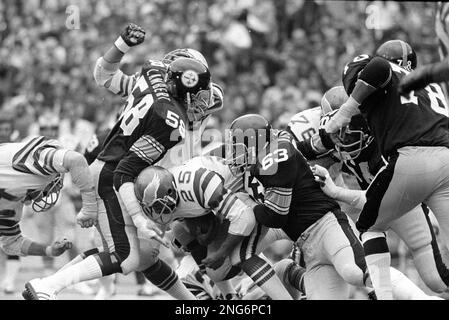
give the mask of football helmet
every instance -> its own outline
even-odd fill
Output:
[[[38,118],[39,130],[39,134],[53,139],[57,139],[59,135],[59,124],[60,120],[58,116],[52,113],[48,112],[43,114]]]
[[[364,149],[368,147],[373,140],[374,139],[371,135],[370,130],[366,121],[364,117],[360,114],[359,114],[352,117],[350,123],[346,126],[340,129],[338,136],[340,143],[335,145],[335,148],[339,155],[340,159],[344,161],[349,160],[355,160],[361,153]]]
[[[178,58],[168,66],[166,82],[169,90],[173,97],[183,105],[186,109],[188,118],[190,122],[200,121],[210,114],[208,109],[213,103],[213,97],[211,81],[211,75],[207,66],[197,60],[190,58]]]
[[[347,101],[348,97],[345,90],[343,86],[335,86],[326,91],[323,96],[321,100],[321,103],[322,115],[325,115],[334,110],[338,109],[343,103]]]
[[[232,123],[227,133],[226,150],[225,159],[226,157],[226,163],[230,168],[232,173],[237,176],[243,174],[248,166],[256,163],[259,152],[265,149],[275,136],[274,130],[272,129],[271,125],[263,116],[256,114],[248,114],[237,118]]]
[[[163,58],[162,62],[167,65],[171,64],[172,62],[181,57],[195,59],[199,61],[207,67],[208,67],[208,64],[204,56],[198,51],[194,49],[188,48],[180,48],[172,51],[166,54]]]
[[[137,178],[135,182],[135,194],[140,203],[141,206],[144,213],[148,218],[157,223],[163,225],[169,224],[174,219],[173,214],[178,203],[178,194],[176,189],[175,180],[172,174],[167,170],[159,166],[150,166],[142,171]]]
[[[1,111],[0,114],[0,143],[4,143],[11,142],[11,138],[14,132],[14,116],[12,113],[5,111]]]
[[[388,60],[393,63],[398,65],[404,68],[409,71],[411,71],[415,69],[417,65],[417,57],[415,52],[411,46],[407,42],[400,40],[390,40],[380,45],[375,54],[376,56],[380,56]]]
[[[58,174],[43,190],[31,192],[28,196],[32,202],[31,206],[34,211],[39,213],[40,212],[44,212],[48,210],[54,206],[57,202],[59,198],[61,190],[63,187],[64,174]]]

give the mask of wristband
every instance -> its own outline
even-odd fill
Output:
[[[120,35],[114,43],[117,49],[123,53],[125,53],[129,51],[130,47],[123,39]]]
[[[51,246],[47,246],[45,250],[45,252],[46,256],[51,257],[53,257],[52,251],[52,247]]]

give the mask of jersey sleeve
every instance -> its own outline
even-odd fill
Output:
[[[156,101],[153,107],[152,115],[146,119],[145,130],[142,135],[138,138],[130,148],[127,154],[119,163],[115,171],[114,180],[114,184],[117,190],[124,182],[132,182],[143,169],[158,162],[164,156],[167,151],[184,139],[185,129],[185,123],[182,115],[176,112],[171,103],[160,101]],[[174,119],[178,119],[175,125]],[[170,116],[166,115],[170,112]]]
[[[84,155],[89,165],[94,162],[94,161],[100,152],[101,152],[103,144],[106,139],[107,135],[109,134],[110,130],[103,130],[93,135],[89,141],[87,145],[85,150]]]
[[[97,60],[94,70],[94,77],[98,85],[104,87],[114,94],[124,97],[126,97],[131,93],[133,88],[136,83],[140,73],[136,73],[132,75],[127,75],[123,73],[120,69],[114,69],[110,70],[104,66],[103,58],[102,57]]]
[[[67,171],[63,166],[63,160],[65,153],[68,150],[62,148],[58,141],[41,136],[32,139],[26,143],[24,147],[15,154],[13,158],[13,167],[16,171],[43,176],[49,176],[53,174]]]

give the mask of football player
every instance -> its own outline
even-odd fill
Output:
[[[15,281],[19,272],[21,264],[20,261],[20,257],[16,255],[6,255],[1,251],[1,255],[5,255],[6,259],[4,268],[4,272],[3,279],[0,286],[6,294],[11,294],[15,292]],[[14,115],[2,109],[0,116],[0,143],[7,143],[12,142],[15,130],[14,125]],[[3,211],[0,211],[0,216],[4,216]],[[4,215],[8,215],[8,210],[6,210]]]
[[[248,238],[248,243],[253,243],[249,248],[242,245],[241,252],[234,252],[231,258],[237,260],[252,252],[260,252],[273,241],[284,239],[297,242],[303,254],[306,268],[305,283],[308,299],[338,299],[347,298],[349,294],[346,282],[363,288],[368,277],[362,248],[351,228],[347,217],[334,200],[324,194],[314,179],[311,171],[305,159],[296,149],[294,140],[288,132],[273,130],[267,121],[260,115],[247,115],[237,118],[231,125],[230,131],[232,149],[230,163],[233,168],[245,176],[245,189],[257,203],[253,208],[258,225]]]
[[[213,96],[209,68],[197,59],[180,57],[167,66],[159,61],[148,60],[143,67],[118,121],[109,135],[97,159],[91,166],[96,178],[100,208],[98,228],[109,247],[109,252],[96,253],[80,261],[82,257],[63,270],[46,279],[34,279],[26,284],[27,290],[48,292],[51,297],[69,285],[119,272],[126,274],[132,271],[142,270],[149,281],[178,299],[194,299],[193,295],[185,288],[169,265],[158,258],[159,242],[164,243],[160,230],[156,227],[149,228],[148,221],[143,214],[134,194],[134,180],[143,168],[156,163],[168,164],[182,161],[183,156],[189,158],[189,153],[185,153],[181,156],[170,149],[186,138],[186,128],[195,127],[194,123],[203,120],[212,104]],[[136,32],[127,28],[124,36],[131,46],[143,41],[143,31]],[[86,216],[79,220],[81,226],[90,227],[95,222],[96,216]],[[138,234],[150,241],[139,241]],[[119,49],[123,48],[120,44],[116,44]],[[81,277],[79,270],[84,270]],[[124,37],[119,37],[123,43]],[[190,123],[194,125],[185,126]]]
[[[344,145],[335,148],[332,154],[326,153],[328,159],[334,163],[330,166],[327,161],[324,165],[333,170],[330,175],[342,179],[336,184],[340,187],[366,190],[376,174],[385,164],[377,150],[376,144],[370,136],[370,131],[363,120],[356,116],[351,121],[348,127],[342,130],[340,139]],[[429,216],[427,207],[419,205],[408,213],[390,224],[390,228],[403,240],[412,253],[415,265],[421,277],[429,288],[436,292],[440,293],[446,290],[449,283],[449,272],[443,261]],[[335,199],[346,205],[345,210],[352,213],[351,217],[356,220],[362,208],[354,208],[365,201],[363,197],[353,197],[339,193],[326,193]],[[307,158],[314,159],[316,155],[312,154],[306,146],[310,146],[310,140],[298,143],[299,148]],[[323,116],[325,123],[331,117],[332,111],[327,115]],[[347,96],[345,92],[340,91],[341,98],[337,99],[339,101]],[[340,106],[334,103],[333,113]],[[314,129],[319,130],[318,123]],[[332,96],[327,97],[332,100]]]
[[[366,118],[382,157],[388,161],[388,165],[377,174],[366,193],[367,200],[357,222],[357,227],[360,232],[372,278],[373,284],[380,299],[392,299],[390,271],[390,256],[384,232],[392,221],[399,218],[421,203],[428,205],[436,217],[444,234],[449,233],[449,221],[444,214],[444,207],[449,204],[449,199],[446,195],[449,190],[449,172],[445,165],[449,159],[449,141],[447,105],[441,89],[438,85],[433,84],[415,92],[408,97],[401,96],[398,90],[399,80],[409,72],[381,57],[374,57],[365,54],[357,56],[345,66],[342,77],[343,83],[349,98],[319,132],[319,142],[326,149],[330,149],[339,144],[337,136],[340,129],[346,127],[354,115],[361,114]]]
[[[202,264],[213,270],[231,268],[231,263],[224,264],[239,242],[250,235],[255,225],[254,215],[251,209],[233,192],[241,186],[242,180],[234,177],[224,162],[215,157],[196,157],[179,166],[166,169],[155,166],[144,169],[135,182],[136,190],[136,196],[142,206],[143,210],[152,221],[165,226],[175,220],[183,219],[193,238],[198,238],[199,247],[193,248],[194,244],[184,240],[185,246],[189,247],[193,257],[198,264]],[[273,299],[292,299],[283,286],[268,263],[255,254],[240,262],[239,266],[250,277]],[[226,220],[229,224],[226,228],[219,228],[220,220]],[[179,235],[180,226],[174,226],[175,234]],[[200,220],[208,223],[200,224]],[[214,245],[208,246],[214,241]]]
[[[55,240],[51,245],[44,245],[36,242],[22,235],[19,225],[21,219],[23,204],[30,204],[35,212],[47,211],[55,205],[59,197],[64,173],[69,172],[73,182],[81,191],[83,214],[90,214],[97,211],[97,202],[95,197],[93,177],[83,156],[79,153],[62,148],[58,142],[42,136],[38,136],[19,143],[5,143],[0,145],[0,151],[2,155],[0,162],[0,175],[2,182],[2,188],[0,192],[0,208],[2,215],[0,226],[0,245],[7,254],[22,256],[28,255],[49,256],[58,256],[72,247],[71,242],[65,238]]]

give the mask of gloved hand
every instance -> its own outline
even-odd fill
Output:
[[[47,247],[46,251],[48,256],[58,256],[65,252],[67,250],[72,248],[72,242],[67,239],[68,238],[63,237],[54,241],[51,246]]]
[[[315,181],[319,183],[321,188],[325,194],[332,198],[335,198],[337,191],[337,187],[330,176],[330,175],[327,169],[323,167],[318,165],[313,165],[315,166],[311,166],[312,173],[314,174],[315,180]]]
[[[129,23],[122,32],[120,36],[126,44],[130,47],[135,46],[140,44],[144,41],[145,37],[145,30],[139,26],[135,24],[131,23]]]

